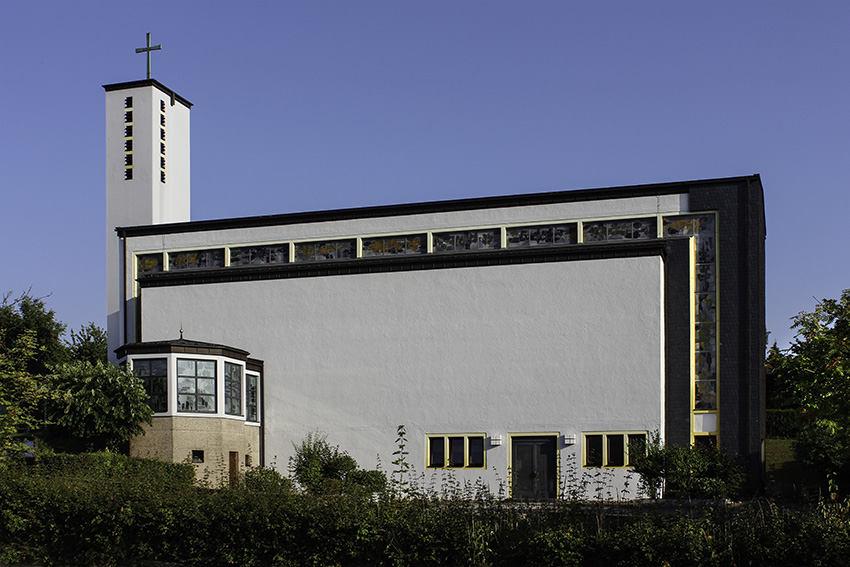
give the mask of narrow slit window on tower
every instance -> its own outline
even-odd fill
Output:
[[[161,154],[165,155],[163,154],[167,153],[165,151],[165,143],[161,142]]]
[[[166,104],[164,100],[159,101],[161,102],[160,108],[161,112],[165,112],[166,106]]]
[[[133,151],[133,140],[131,139],[126,139],[125,142],[125,151]]]
[[[161,169],[165,169],[166,162],[165,157],[161,156]]]
[[[166,138],[165,133],[165,129],[163,128],[161,128],[161,140],[164,141],[165,141]]]
[[[133,172],[132,168],[126,168],[124,172],[124,179],[127,180],[132,180],[133,178]]]
[[[165,123],[165,114],[161,114],[161,126],[165,127],[163,126],[167,125]]]
[[[133,135],[133,126],[131,125],[126,125],[124,129],[124,136],[127,137],[132,137]]]
[[[127,123],[132,123],[133,121],[133,113],[132,111],[129,111],[125,112],[124,122]]]
[[[125,97],[124,103],[124,107],[127,108],[132,108],[133,106],[133,97],[131,96],[127,96],[129,97]]]
[[[165,183],[166,181],[166,175],[164,171],[161,171],[161,183]]]
[[[132,166],[133,164],[133,154],[131,153],[125,153],[125,166]]]

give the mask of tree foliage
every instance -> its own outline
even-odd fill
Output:
[[[811,312],[802,311],[792,319],[796,335],[788,351],[775,353],[767,359],[772,366],[769,370],[793,404],[803,412],[803,428],[795,446],[799,458],[823,475],[838,475],[844,481],[850,481],[850,289],[846,289],[839,299],[822,299]]]
[[[26,330],[18,334],[15,340],[7,344],[4,329],[0,328],[0,456],[25,452],[31,449],[25,442],[41,424],[39,407],[48,395],[47,390],[41,386],[37,377],[28,372],[27,367],[38,353],[35,331]]]
[[[148,403],[148,396],[140,380],[133,374],[110,364],[75,361],[57,366],[54,374],[49,377],[49,385],[55,396],[47,403],[47,418],[50,423],[49,438],[52,445],[68,450],[117,450],[133,436],[143,434],[142,423],[151,423],[152,411]]]
[[[86,362],[94,364],[98,362],[108,363],[108,347],[107,334],[105,330],[91,322],[85,326],[81,326],[80,333],[75,333],[72,329],[70,332],[71,336],[71,340],[68,344],[68,348],[71,359],[75,361]]]
[[[26,292],[15,299],[10,292],[5,294],[0,305],[0,330],[4,331],[1,339],[6,350],[13,348],[22,336],[28,334],[35,342],[35,355],[28,358],[26,365],[27,371],[33,374],[44,375],[49,373],[52,366],[68,361],[68,350],[61,338],[65,331],[66,325],[56,320],[54,311],[46,307],[43,298],[36,298]]]

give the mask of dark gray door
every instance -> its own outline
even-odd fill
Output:
[[[517,436],[511,438],[512,449],[511,462],[511,473],[512,477],[511,496],[515,498],[556,498],[556,436]]]

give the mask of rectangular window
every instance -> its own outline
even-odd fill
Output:
[[[161,104],[160,108],[161,112],[165,112],[166,108],[166,104],[164,100],[160,100]]]
[[[484,230],[458,231],[454,232],[436,233],[433,235],[434,241],[434,252],[447,252],[473,250],[483,250],[499,248],[500,242],[499,235],[501,230],[495,229],[486,229]]]
[[[656,218],[615,220],[583,223],[583,242],[597,242],[623,240],[633,240],[652,239],[657,237]]]
[[[133,106],[133,97],[131,96],[127,96],[129,97],[125,97],[124,106],[126,108],[132,108]]]
[[[236,364],[225,362],[224,373],[224,393],[225,413],[229,415],[242,415],[241,401],[242,395],[242,367]]]
[[[132,168],[125,168],[124,173],[124,179],[127,180],[132,180],[133,178],[133,172]]]
[[[259,375],[246,374],[246,420],[250,422],[259,422],[258,405],[258,401]]]
[[[163,271],[163,255],[160,253],[155,253],[151,254],[141,254],[137,256],[137,277],[147,273],[158,272]]]
[[[242,247],[230,248],[230,265],[255,265],[285,263],[289,261],[289,244],[275,244],[273,245]]]
[[[354,258],[356,256],[355,249],[355,240],[346,240],[310,242],[295,243],[295,260],[299,262],[316,261],[333,260]]]
[[[161,126],[164,127],[165,127],[165,113],[161,114]]]
[[[131,153],[125,153],[125,166],[132,166],[133,164],[133,154]]]
[[[161,178],[160,180],[162,184],[166,182],[166,173],[163,171],[160,172]]]
[[[166,140],[165,128],[161,128],[161,140],[164,141]]]
[[[191,462],[197,464],[204,463],[204,450],[191,450]]]
[[[573,244],[577,243],[577,226],[574,222],[568,224],[546,225],[533,226],[511,227],[506,229],[507,247],[541,246],[565,244]]]
[[[429,468],[485,468],[484,434],[480,435],[442,435],[428,436],[427,441],[428,446],[427,453],[428,461],[426,465]]]
[[[161,155],[165,155],[166,152],[165,147],[166,149],[165,143],[162,143],[161,141]]]
[[[224,249],[211,249],[206,250],[186,251],[169,253],[169,270],[180,270],[224,267]]]
[[[133,139],[126,139],[125,142],[125,151],[133,151]]]
[[[132,123],[133,121],[133,112],[131,111],[127,111],[126,113],[125,111],[124,122],[127,123]]]
[[[635,432],[631,433],[584,433],[584,467],[623,467],[631,465],[634,457],[645,452],[646,442],[646,432]]]
[[[362,242],[362,253],[364,257],[371,256],[382,256],[397,255],[420,254],[426,252],[426,238],[424,234],[416,235],[389,236],[381,237],[364,238]]]
[[[166,165],[166,162],[165,157],[161,156],[161,166],[160,164],[161,169],[165,169]]]
[[[178,359],[177,368],[178,412],[213,413],[217,412],[216,399],[216,362],[212,360],[198,360]]]
[[[133,137],[133,126],[131,125],[127,125],[124,129],[124,136],[127,137]]]
[[[135,375],[141,378],[145,389],[149,397],[148,402],[152,410],[156,413],[168,412],[167,377],[167,359],[163,358],[151,359],[133,360],[132,364]]]

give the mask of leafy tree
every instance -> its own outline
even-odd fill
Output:
[[[36,352],[27,361],[27,371],[33,374],[42,375],[48,374],[52,366],[68,360],[68,350],[61,339],[67,326],[56,320],[54,311],[46,307],[42,298],[33,298],[28,291],[13,300],[11,291],[2,298],[0,305],[0,328],[3,332],[3,346],[8,350],[13,348],[25,333],[31,332],[35,340]]]
[[[108,347],[107,334],[105,330],[91,322],[86,326],[81,326],[80,332],[76,333],[72,330],[70,331],[71,339],[68,348],[71,359],[75,361],[88,362],[94,364],[99,361],[104,363],[108,363]]]
[[[804,413],[803,430],[794,446],[799,458],[824,476],[837,475],[840,483],[850,481],[850,289],[846,289],[839,299],[822,299],[811,313],[803,311],[791,319],[796,333],[794,342],[781,358],[777,358],[777,372],[785,383],[790,385],[794,400]]]
[[[14,341],[7,343],[4,330],[0,327],[0,457],[32,450],[24,443],[42,422],[38,417],[40,403],[48,396],[47,390],[40,385],[37,377],[27,372],[27,365],[38,355],[38,349],[35,330],[26,330],[20,333]]]
[[[95,363],[75,361],[57,366],[54,374],[49,377],[49,384],[54,393],[54,398],[48,401],[46,414],[50,424],[47,437],[53,447],[74,451],[85,450],[118,450],[133,436],[143,434],[142,423],[151,424],[152,411],[148,403],[148,396],[140,380],[130,372],[99,361]]]

